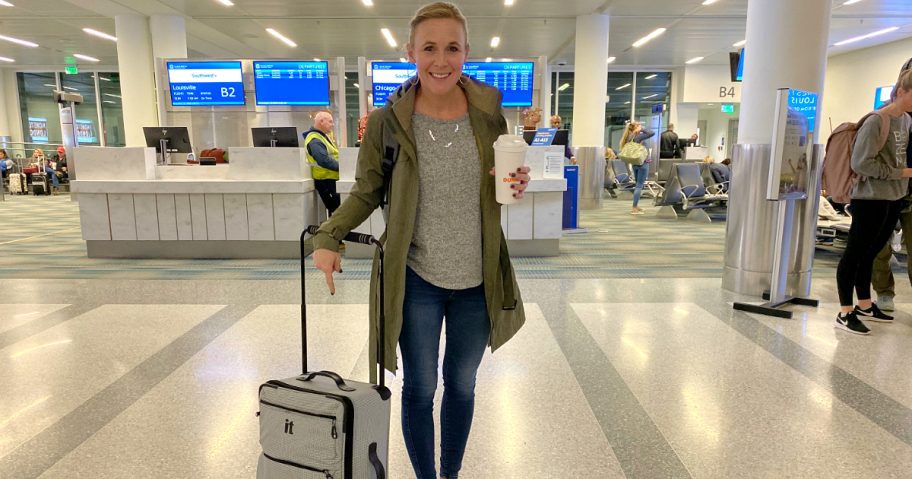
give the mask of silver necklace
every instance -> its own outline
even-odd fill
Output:
[[[431,129],[429,127],[428,132],[428,133],[433,142],[437,142],[437,139]],[[452,140],[444,145],[444,148],[449,148],[453,144]],[[454,130],[454,134],[458,132],[459,128],[459,124],[457,123]]]

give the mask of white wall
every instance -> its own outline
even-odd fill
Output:
[[[730,66],[726,65],[689,65],[684,69],[683,90],[681,101],[691,103],[709,103],[716,102],[741,103],[741,82],[731,82]]]
[[[820,141],[823,142],[830,133],[830,120],[834,128],[840,123],[848,121],[856,121],[867,112],[873,109],[875,89],[880,86],[891,85],[895,83],[901,67],[912,55],[912,38],[902,40],[828,58],[821,115],[822,120],[821,124]]]
[[[732,114],[721,113],[721,103],[716,103],[712,106],[702,106],[699,111],[698,120],[707,120],[707,131],[702,133],[702,137],[699,142],[700,145],[707,146],[710,154],[716,162],[720,162],[725,159],[726,151],[726,147],[729,143],[728,133],[729,121],[738,119],[740,111],[738,105],[735,105],[735,112]],[[690,133],[683,130],[678,131],[680,137],[687,137]],[[723,137],[725,143],[723,146]]]
[[[7,130],[0,132],[0,135],[6,135],[10,136],[13,142],[23,142],[22,128],[16,71],[11,69],[3,69],[0,72],[3,78],[1,95],[3,96],[3,107],[5,112],[0,114],[5,114],[7,121]]]

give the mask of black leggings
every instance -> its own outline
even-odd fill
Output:
[[[871,282],[873,262],[879,252],[889,240],[898,220],[903,205],[903,201],[873,200],[853,200],[851,204],[852,221],[846,247],[837,269],[837,288],[841,306],[853,306],[853,288],[859,301],[871,299]]]
[[[328,211],[328,215],[331,216],[340,205],[341,203],[340,195],[336,192],[336,180],[314,180],[314,185],[325,206]]]

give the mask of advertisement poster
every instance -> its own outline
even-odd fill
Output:
[[[75,119],[75,127],[78,144],[93,143],[98,143],[98,139],[96,134],[96,130],[94,124],[91,120],[81,119]]]
[[[774,133],[770,163],[769,187],[767,193],[767,200],[782,200],[805,199],[808,195],[810,174],[809,169],[810,163],[809,159],[811,138],[811,126],[816,116],[817,94],[796,90],[780,89],[777,96],[776,115],[774,122]],[[796,98],[801,100],[796,102]]]
[[[32,142],[39,143],[47,143],[49,139],[48,126],[48,122],[47,118],[35,117],[28,117],[29,125],[29,134]]]

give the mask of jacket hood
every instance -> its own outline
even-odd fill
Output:
[[[457,85],[464,90],[469,105],[491,116],[496,116],[500,114],[501,110],[502,93],[497,89],[487,85],[467,75],[462,74]],[[411,116],[414,111],[414,104],[417,91],[421,86],[416,75],[402,84],[388,97],[386,106],[391,108],[399,122],[407,131],[411,129]]]

